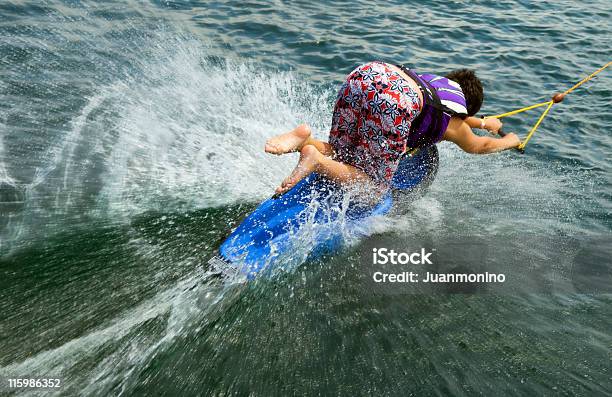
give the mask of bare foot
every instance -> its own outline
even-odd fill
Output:
[[[305,124],[301,124],[293,130],[284,134],[279,135],[269,139],[266,143],[265,148],[265,152],[278,155],[291,152],[300,151],[302,147],[311,134],[310,128]]]
[[[318,165],[322,156],[322,154],[312,145],[306,145],[301,150],[300,160],[295,168],[292,172],[281,184],[276,190],[276,194],[282,194],[288,191],[300,181],[314,171]]]

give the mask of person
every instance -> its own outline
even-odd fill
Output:
[[[482,84],[473,71],[466,69],[456,70],[443,77],[431,74],[418,74],[400,65],[374,61],[359,66],[350,73],[338,92],[332,118],[329,142],[313,139],[309,125],[301,124],[291,131],[271,138],[265,143],[265,152],[278,155],[294,152],[300,152],[299,162],[289,176],[285,178],[276,190],[277,195],[286,192],[311,173],[316,172],[340,184],[362,183],[383,191],[388,187],[403,155],[414,150],[446,140],[454,143],[468,153],[490,153],[517,147],[521,142],[516,135],[510,133],[501,138],[473,134],[472,128],[481,128],[497,135],[503,124],[496,118],[481,119],[474,117],[481,107],[483,99]]]

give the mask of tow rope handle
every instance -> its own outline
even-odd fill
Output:
[[[500,128],[497,133],[501,138],[503,138],[508,134],[505,132]],[[524,148],[521,148],[520,146],[518,147],[513,148],[518,151],[522,154],[526,153],[525,152]],[[480,117],[484,120],[491,117],[490,116],[484,115],[483,115]]]
[[[563,101],[566,95],[570,93],[576,89],[612,64],[612,62],[609,62],[588,76],[586,77],[569,89],[562,93],[557,93],[552,96],[551,100],[500,114],[492,116],[485,116],[482,118],[500,118],[513,115],[519,113],[539,107],[543,106],[547,106],[542,114],[520,145],[516,149],[523,154],[525,152],[524,148],[546,116],[554,105]],[[498,133],[502,138],[507,135],[500,130]]]

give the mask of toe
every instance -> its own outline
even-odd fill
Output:
[[[265,147],[265,152],[273,154],[277,154],[278,150],[276,146],[271,144],[266,144]]]

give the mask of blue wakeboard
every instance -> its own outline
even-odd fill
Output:
[[[273,259],[286,255],[290,256],[297,252],[296,245],[305,240],[304,235],[307,234],[307,259],[315,259],[327,253],[334,252],[342,247],[348,230],[356,237],[368,235],[367,225],[375,217],[389,213],[400,200],[407,200],[421,193],[434,179],[438,166],[438,152],[436,146],[430,146],[402,159],[392,181],[392,188],[374,205],[367,205],[353,199],[347,202],[344,189],[337,184],[315,173],[304,179],[282,196],[266,200],[244,219],[223,242],[219,249],[219,256],[209,263],[214,266],[221,264],[234,273],[240,273],[251,279],[263,272],[270,269]],[[338,227],[341,221],[343,227]]]

